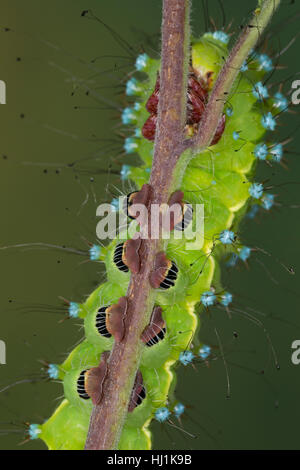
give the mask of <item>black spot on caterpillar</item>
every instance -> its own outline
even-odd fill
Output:
[[[104,306],[99,309],[96,316],[96,327],[100,335],[105,336],[103,337],[109,338],[112,336],[109,332],[106,325],[107,313],[107,309],[110,307],[108,306]]]
[[[80,398],[84,399],[85,400],[90,399],[90,395],[87,393],[85,383],[87,370],[83,370],[80,374],[77,381],[77,392]]]
[[[145,329],[142,334],[141,338],[144,343],[149,347],[150,347],[156,344],[160,341],[164,339],[166,332],[165,322],[162,317],[162,307],[156,306],[153,310],[150,321],[149,325]]]
[[[143,384],[143,379],[141,371],[138,371],[135,378],[135,381],[130,399],[129,405],[128,407],[128,411],[131,412],[138,406],[141,404],[146,397],[146,390]]]
[[[122,242],[117,245],[115,249],[114,254],[113,260],[115,264],[120,271],[127,272],[130,270],[124,261],[124,242]]]

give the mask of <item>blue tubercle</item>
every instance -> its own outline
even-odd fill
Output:
[[[228,244],[232,244],[235,240],[235,234],[234,232],[227,229],[225,230],[223,230],[220,234],[219,239],[221,242],[222,243],[226,245]]]
[[[234,140],[238,140],[240,137],[240,133],[238,131],[234,131],[232,135],[232,136]]]
[[[96,245],[94,244],[89,250],[90,260],[93,261],[99,261],[101,256],[101,247],[100,245]]]
[[[156,409],[155,415],[154,415],[156,420],[162,423],[169,419],[171,413],[168,408],[164,407],[163,407]]]
[[[265,143],[261,143],[257,145],[256,146],[254,150],[254,154],[257,158],[261,160],[265,160],[268,154],[268,148],[266,144]]]
[[[138,143],[135,141],[137,140],[131,137],[129,137],[125,139],[124,148],[126,153],[128,154],[132,153],[136,151],[138,147]]]
[[[240,69],[241,72],[244,72],[248,70],[248,65],[246,61],[245,60]]]
[[[119,205],[120,207],[119,200],[118,198],[113,198],[110,204],[111,206],[112,213],[113,212],[118,212],[119,210]]]
[[[260,65],[259,66],[259,70],[263,70],[267,72],[269,72],[273,70],[273,63],[271,58],[266,54],[261,54],[256,57]]]
[[[58,379],[59,375],[59,367],[55,364],[50,364],[49,363],[47,373],[48,371],[49,378],[54,379]]]
[[[211,353],[211,347],[208,345],[203,345],[200,349],[198,353],[198,354],[201,359],[206,360],[209,356]]]
[[[282,93],[278,92],[274,95],[274,106],[277,108],[281,111],[289,109],[288,108],[288,104],[289,104],[288,100]]]
[[[177,403],[174,407],[173,412],[178,419],[179,419],[184,412],[185,410],[185,406],[181,403]]]
[[[229,40],[230,39],[228,34],[227,34],[223,31],[215,31],[212,35],[214,39],[215,39],[223,43],[224,44],[228,44]]]
[[[233,296],[232,295],[230,292],[224,292],[221,297],[220,303],[224,306],[227,307],[232,303]]]
[[[274,203],[274,198],[276,197],[272,194],[264,194],[261,200],[262,204],[262,207],[267,210],[270,210],[272,207]]]
[[[31,424],[28,429],[28,433],[30,440],[34,440],[39,438],[39,434],[40,435],[42,431],[40,425],[36,424]]]
[[[268,130],[274,131],[276,126],[276,121],[274,117],[271,112],[266,113],[268,114],[263,115],[261,122],[264,128]]]
[[[135,63],[136,70],[141,71],[143,71],[146,67],[149,60],[149,56],[145,53],[143,53],[138,56]]]
[[[73,318],[77,318],[79,314],[80,310],[80,305],[76,302],[70,302],[69,305],[68,312],[70,317]]]
[[[194,355],[192,352],[193,351],[184,351],[182,352],[181,352],[179,357],[179,361],[185,366],[191,363],[193,360],[195,356]]]
[[[226,113],[228,117],[231,117],[233,114],[234,113],[233,108],[229,107],[226,109]]]
[[[127,180],[131,172],[131,166],[124,164],[122,167],[120,174],[121,178],[122,182],[123,181]]]
[[[264,86],[262,82],[257,82],[254,86],[252,91],[255,98],[259,100],[267,99],[269,96],[268,90],[266,86]]]
[[[209,291],[205,292],[201,295],[201,300],[202,304],[206,307],[214,305],[214,304],[216,300],[216,296],[213,292]]]
[[[283,154],[283,148],[282,144],[278,143],[280,144],[276,144],[270,149],[270,153],[272,156],[272,160],[273,160],[279,163],[281,161]]]
[[[243,246],[240,250],[238,255],[241,260],[245,262],[250,256],[251,254],[251,248],[247,247],[248,246]]]
[[[142,136],[141,130],[140,128],[136,128],[134,134],[136,138],[141,138]]]
[[[250,186],[249,191],[250,195],[254,198],[256,199],[260,199],[262,197],[264,189],[263,185],[260,183],[254,183]]]
[[[125,107],[122,113],[122,121],[124,125],[128,125],[135,122],[136,120],[136,116],[133,109],[129,107]]]
[[[128,96],[132,96],[138,94],[141,90],[141,89],[138,85],[139,82],[138,81],[136,78],[132,77],[126,84],[126,93]]]

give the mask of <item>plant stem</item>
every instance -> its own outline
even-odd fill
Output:
[[[143,240],[140,250],[141,256],[141,268],[139,273],[131,276],[127,294],[128,304],[125,336],[121,342],[115,342],[108,364],[108,374],[103,385],[103,398],[99,405],[93,408],[86,446],[86,450],[116,449],[127,413],[128,405],[136,373],[138,368],[143,347],[140,337],[142,332],[149,322],[154,304],[155,294],[149,283],[149,276],[153,268],[155,255],[162,248],[162,240],[150,239]],[[154,158],[150,181],[152,191],[151,204],[166,204],[174,184],[174,173],[180,154],[176,150],[183,141],[186,112],[187,77],[189,57],[189,0],[163,0],[162,38],[162,56],[160,76],[161,85],[156,136],[154,150]],[[150,221],[151,211],[148,212]]]
[[[246,26],[219,75],[211,95],[196,136],[192,139],[184,140],[184,128],[186,117],[186,103],[189,54],[189,20],[190,0],[163,0],[162,43],[162,55],[160,77],[160,92],[157,127],[154,150],[154,158],[150,181],[152,191],[151,204],[166,204],[172,191],[179,187],[185,168],[191,155],[189,147],[198,152],[209,146],[215,133],[226,100],[241,66],[251,50],[255,45],[275,10],[279,6],[280,0],[265,0],[259,3],[260,8],[256,10],[251,23]],[[142,332],[149,322],[155,299],[155,290],[150,287],[149,276],[153,268],[155,255],[166,247],[167,241],[148,238],[143,240],[140,248],[141,264],[140,272],[131,276],[127,294],[128,302],[125,336],[121,342],[115,342],[108,363],[108,373],[103,385],[103,397],[101,403],[93,408],[88,436],[85,449],[92,450],[116,449],[120,438],[136,373],[138,369],[143,348],[140,338]],[[149,225],[150,227],[151,210],[149,210]]]
[[[192,147],[198,152],[209,146],[214,136],[218,123],[220,117],[223,111],[224,105],[227,100],[232,87],[241,67],[251,51],[255,46],[267,25],[271,19],[273,14],[279,6],[281,0],[259,0],[260,7],[255,10],[252,20],[246,25],[231,52],[218,77],[210,97],[204,114],[201,120],[198,132],[195,138],[185,142],[186,147]]]

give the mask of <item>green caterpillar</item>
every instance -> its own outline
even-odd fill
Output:
[[[244,261],[250,256],[251,248],[244,246],[237,236],[240,221],[247,212],[252,217],[259,207],[269,211],[274,203],[274,196],[265,192],[262,184],[252,182],[257,160],[270,160],[279,162],[282,156],[282,145],[263,141],[266,131],[274,131],[276,124],[276,116],[287,107],[287,99],[279,92],[271,98],[262,82],[264,75],[273,69],[272,61],[267,55],[252,53],[250,59],[243,65],[225,105],[225,126],[218,142],[191,160],[184,177],[181,189],[184,194],[185,203],[193,207],[197,204],[204,204],[204,239],[196,237],[193,250],[185,249],[185,242],[190,240],[171,238],[166,254],[168,259],[173,261],[177,269],[175,282],[167,290],[159,290],[155,304],[161,307],[165,330],[161,329],[159,337],[150,338],[150,344],[144,348],[140,366],[143,382],[143,397],[134,409],[128,413],[119,444],[119,450],[151,449],[151,433],[149,427],[153,418],[161,422],[168,420],[173,415],[179,418],[185,406],[177,401],[174,394],[176,379],[173,366],[179,361],[185,365],[196,356],[205,359],[210,353],[209,347],[200,343],[195,335],[199,327],[199,311],[216,303],[227,308],[232,300],[231,294],[222,287],[220,262],[225,259],[227,263],[233,265],[240,259]],[[50,378],[62,381],[65,398],[49,419],[42,424],[31,424],[28,431],[30,439],[42,439],[49,449],[66,450],[84,449],[93,404],[85,388],[85,375],[87,370],[97,366],[104,352],[111,350],[113,343],[113,336],[99,332],[105,323],[106,309],[126,294],[130,273],[119,269],[115,262],[116,248],[122,241],[123,232],[118,237],[106,247],[95,245],[90,250],[90,259],[105,262],[107,280],[92,293],[84,304],[70,303],[69,314],[71,318],[81,318],[84,324],[85,338],[60,365],[50,364],[48,370]],[[123,125],[131,127],[135,135],[126,139],[124,147],[127,153],[136,152],[142,161],[139,167],[122,166],[121,177],[122,181],[130,179],[138,191],[148,180],[153,154],[153,143],[143,137],[141,131],[149,116],[146,106],[149,97],[155,88],[160,62],[143,53],[136,60],[137,75],[126,84],[127,95],[136,97],[136,102],[124,110],[122,116]],[[224,60],[228,54],[227,45],[229,38],[223,31],[215,31],[192,41],[192,71],[210,92]],[[193,126],[188,124],[186,133],[193,134]],[[195,225],[193,219],[184,233]],[[193,348],[189,347],[193,338]]]

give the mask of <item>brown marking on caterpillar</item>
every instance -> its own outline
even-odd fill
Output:
[[[195,71],[191,68],[188,81],[187,94],[187,114],[186,125],[194,125],[199,123],[205,110],[208,94],[207,87],[202,77],[196,75]],[[150,96],[146,104],[146,108],[150,115],[144,124],[142,129],[142,133],[145,138],[151,141],[154,141],[156,129],[159,99],[160,89],[160,76],[158,74],[153,93]]]
[[[186,124],[191,125],[199,123],[205,110],[206,104],[198,95],[193,89],[189,89],[187,96],[188,97],[187,104],[187,117]]]
[[[156,306],[153,310],[149,324],[144,330],[141,336],[141,338],[142,342],[146,344],[147,343],[152,340],[161,332],[164,327],[165,329],[165,322],[163,318],[162,317],[162,308],[158,306]]]
[[[171,195],[169,199],[168,204],[170,206],[177,203],[182,205],[184,194],[181,190],[178,190],[171,194]]]
[[[136,215],[130,212],[130,209],[133,204],[133,199],[135,195],[136,195],[138,191],[135,191],[128,194],[124,203],[123,209],[127,216],[131,219],[135,219]]]
[[[220,118],[218,123],[216,131],[212,141],[209,146],[217,144],[221,138],[225,129],[226,119],[225,114],[223,114]]]
[[[124,337],[125,331],[125,321],[127,310],[127,303],[128,305],[127,297],[123,297],[119,298],[118,303],[113,305],[107,309],[107,316],[106,325],[108,332],[114,336],[116,342],[121,342]]]
[[[150,274],[149,280],[151,287],[155,288],[159,288],[161,283],[165,280],[167,274],[172,264],[172,262],[171,261],[167,259],[166,254],[163,252],[158,252],[155,258],[154,266],[154,270]]]
[[[142,373],[138,370],[135,378],[135,382],[132,391],[130,401],[128,407],[128,412],[132,412],[137,406],[141,404],[146,395],[145,390],[145,388],[143,384],[143,380]]]
[[[148,218],[148,214],[147,210],[146,210],[149,204],[151,193],[151,186],[148,184],[144,184],[141,189],[142,190],[131,193],[127,196],[126,208],[126,212],[129,218],[134,219],[138,219],[137,221],[140,226],[143,226],[146,222]],[[139,207],[136,205],[141,205],[146,209],[139,212]]]
[[[134,204],[141,204],[146,206],[147,208],[149,201],[150,197],[151,187],[147,182],[145,185],[144,183],[142,187],[139,191],[132,193],[132,197],[130,201],[132,206],[133,203]],[[129,206],[128,210],[128,212],[130,208]]]
[[[196,93],[201,100],[205,103],[207,100],[208,95],[207,86],[202,78],[203,77],[198,76],[198,78],[193,68],[191,68],[189,76],[188,85],[189,89]]]
[[[147,110],[150,114],[154,114],[156,115],[158,111],[159,96],[160,88],[160,77],[158,73],[157,77],[154,91],[149,98],[146,104],[146,108]]]
[[[141,239],[139,238],[135,238],[137,239],[131,239],[126,241],[124,245],[123,256],[122,258],[124,263],[126,264],[132,273],[136,274],[138,273],[140,269],[140,265],[141,261],[140,260],[139,250],[141,243]]]
[[[144,124],[142,128],[142,134],[146,139],[150,141],[154,141],[155,137],[156,128],[157,120],[157,115],[153,114],[149,116],[149,117]]]
[[[101,357],[101,361],[99,366],[90,369],[86,371],[85,376],[85,388],[86,392],[90,397],[94,405],[98,405],[101,401],[103,392],[103,384],[108,372],[108,365],[107,363],[110,353],[111,352],[107,351],[102,353]]]
[[[172,205],[174,210],[169,210],[170,227],[170,231],[172,231],[173,230],[175,225],[182,221],[184,213],[183,208],[183,200],[184,194],[182,191],[178,190],[171,194],[168,203],[169,208],[172,209]]]

